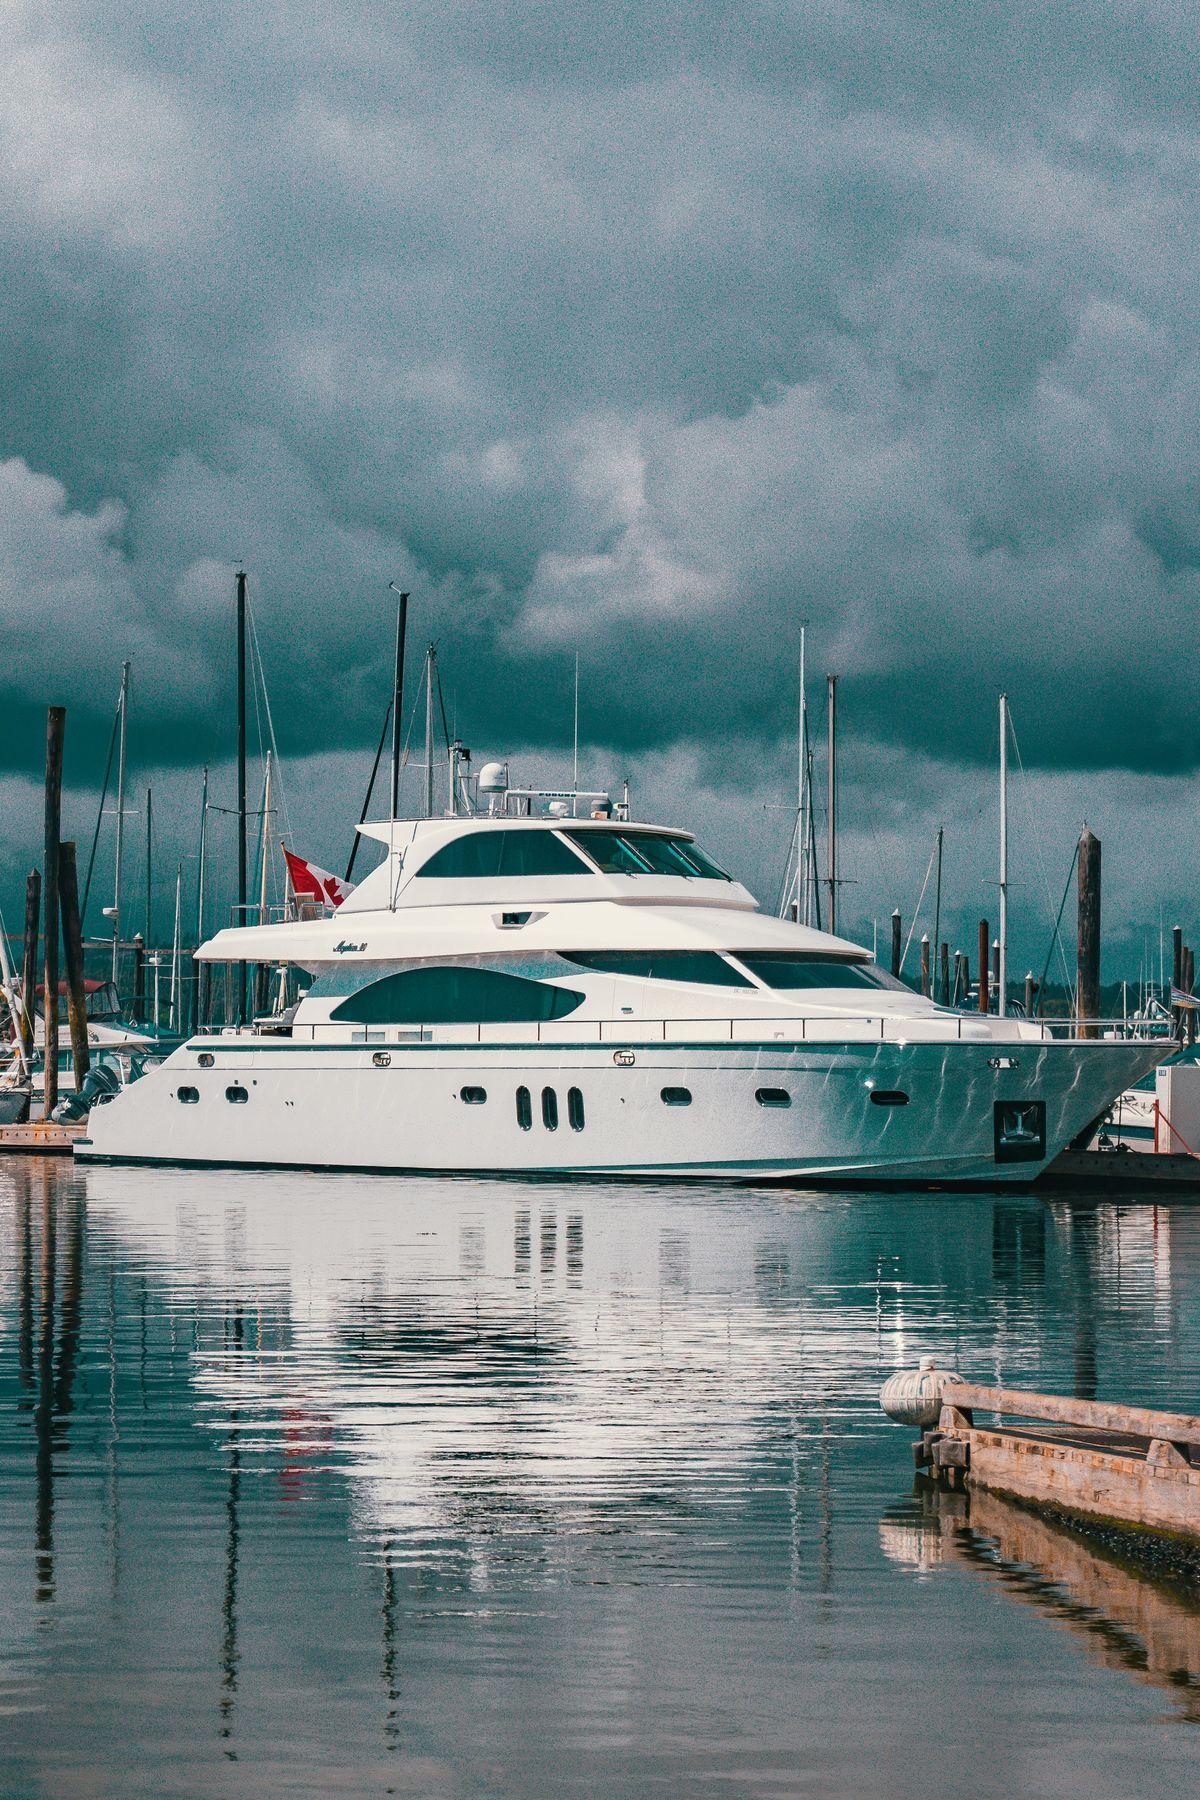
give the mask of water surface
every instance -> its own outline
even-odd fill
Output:
[[[0,1785],[4,1795],[929,1795],[933,1758],[953,1757],[938,1792],[1099,1796],[1190,1791],[1200,1775],[1200,1622],[1190,1605],[999,1502],[938,1505],[913,1495],[910,1432],[883,1419],[876,1400],[882,1377],[928,1351],[977,1378],[1200,1410],[1200,1210],[992,1195],[789,1194],[773,1190],[89,1169],[4,1158],[0,1165]]]

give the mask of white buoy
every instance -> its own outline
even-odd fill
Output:
[[[943,1402],[944,1389],[964,1380],[959,1372],[937,1367],[934,1357],[924,1357],[917,1370],[899,1371],[884,1383],[880,1393],[880,1404],[885,1413],[895,1421],[924,1429],[937,1425]]]

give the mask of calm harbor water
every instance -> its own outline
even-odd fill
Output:
[[[909,1431],[883,1420],[876,1399],[881,1378],[927,1351],[977,1377],[1200,1410],[1200,1210],[999,1195],[915,1196],[95,1169],[5,1159],[0,1167],[0,1791],[5,1795],[929,1795],[1115,1795],[1193,1791],[1200,1772],[1200,1617],[1183,1601],[998,1501],[936,1505],[913,1494]]]

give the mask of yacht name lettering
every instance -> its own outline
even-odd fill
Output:
[[[342,940],[333,946],[334,952],[338,954],[351,953],[360,953],[365,951],[367,947],[366,942],[358,943],[353,943]]]

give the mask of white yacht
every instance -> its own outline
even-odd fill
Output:
[[[1163,1056],[1162,1043],[1060,1037],[1047,1024],[955,1012],[909,991],[852,942],[761,913],[752,895],[679,830],[631,822],[601,797],[579,818],[577,798],[500,790],[489,813],[362,825],[384,858],[332,916],[222,930],[198,951],[208,962],[284,965],[299,982],[300,1000],[279,1017],[196,1037],[92,1110],[81,1160],[343,1169],[922,1182],[1030,1180]]]

